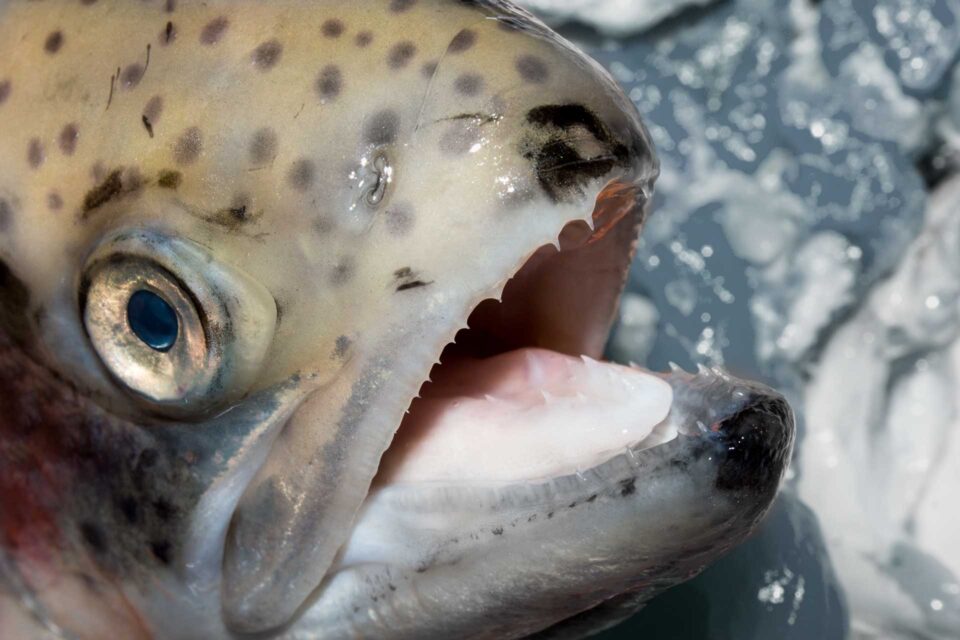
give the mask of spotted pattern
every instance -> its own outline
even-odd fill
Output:
[[[414,220],[413,208],[408,204],[404,203],[390,208],[386,212],[386,226],[389,233],[395,236],[403,236],[410,232],[413,226]]]
[[[344,23],[337,19],[329,19],[322,24],[321,31],[325,37],[334,39],[339,37],[344,33],[345,29]]]
[[[361,48],[364,48],[370,45],[374,38],[374,34],[370,31],[362,31],[357,33],[354,39],[355,45]]]
[[[483,77],[477,74],[464,74],[457,78],[454,85],[457,92],[465,96],[475,96],[481,93],[484,86],[484,81]]]
[[[36,169],[42,165],[46,156],[44,147],[39,138],[32,138],[28,145],[27,159],[31,168]]]
[[[476,32],[470,29],[463,29],[452,40],[448,48],[448,53],[462,53],[472,48],[476,42],[477,38]]]
[[[349,258],[341,258],[333,268],[330,274],[330,283],[335,286],[340,286],[349,282],[352,278],[355,270],[355,266],[353,260]]]
[[[182,165],[189,165],[195,163],[199,158],[202,152],[203,146],[203,136],[201,130],[197,127],[190,127],[183,132],[177,140],[174,146],[173,153],[176,163]]]
[[[261,71],[267,71],[273,68],[280,61],[283,51],[283,46],[277,39],[273,39],[260,44],[250,56],[255,67]]]
[[[310,188],[314,181],[316,174],[316,165],[312,160],[306,159],[300,159],[293,163],[288,173],[287,179],[291,187],[297,191],[304,192]]]
[[[124,68],[120,76],[121,84],[122,87],[129,90],[135,88],[141,81],[145,72],[144,66],[138,63],[133,63]]]
[[[176,39],[178,31],[176,26],[172,21],[168,21],[162,30],[159,39],[160,44],[164,46],[168,45],[174,42]]]
[[[391,69],[401,69],[407,66],[412,60],[416,54],[417,50],[416,46],[413,42],[407,41],[396,43],[389,51],[387,60],[388,64]]]
[[[151,127],[156,126],[160,119],[164,108],[164,99],[159,95],[155,95],[149,99],[144,108],[142,114],[145,119],[149,122]]]
[[[79,130],[77,124],[71,123],[63,127],[58,138],[58,144],[60,149],[64,155],[71,156],[75,153],[79,137]]]
[[[416,0],[390,0],[389,9],[392,12],[397,13],[401,13],[409,10],[416,4]]]
[[[335,99],[341,92],[343,88],[343,79],[341,71],[339,67],[335,65],[328,65],[321,70],[316,82],[316,90],[323,101]]]
[[[395,142],[398,135],[400,124],[400,117],[396,111],[389,109],[385,109],[376,113],[371,116],[366,124],[364,132],[364,138],[368,143],[379,146],[391,144]]]
[[[549,68],[545,62],[540,58],[532,55],[524,55],[518,57],[515,65],[518,72],[524,80],[533,84],[541,84],[546,82],[549,78]]]
[[[52,55],[57,53],[62,49],[65,39],[63,33],[58,30],[50,33],[47,37],[44,44],[44,49],[47,53]]]
[[[278,141],[277,134],[270,128],[265,127],[258,130],[253,134],[249,148],[249,155],[251,162],[255,165],[263,165],[269,163],[276,157],[278,148]]]
[[[64,203],[62,198],[60,194],[56,191],[52,191],[47,195],[47,200],[48,208],[52,211],[58,211],[62,209]]]
[[[225,34],[229,26],[229,21],[226,17],[220,16],[207,23],[201,31],[200,42],[205,45],[213,45],[219,42]]]
[[[4,104],[9,97],[12,91],[12,84],[10,80],[6,79],[0,81],[0,105]]]

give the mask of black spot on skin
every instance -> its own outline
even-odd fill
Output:
[[[389,51],[387,60],[389,68],[397,70],[404,68],[408,65],[416,54],[417,50],[416,46],[413,42],[407,41],[403,41],[393,46]]]
[[[121,73],[121,86],[125,89],[133,89],[139,84],[144,74],[145,70],[144,66],[138,63],[134,63],[127,66]]]
[[[157,183],[160,188],[175,190],[178,189],[182,182],[182,173],[174,170],[162,170],[159,174]]]
[[[165,46],[172,43],[176,39],[177,33],[177,29],[174,23],[170,21],[168,21],[161,33],[159,38],[161,45]]]
[[[64,43],[64,34],[58,30],[57,31],[51,32],[45,40],[44,49],[47,53],[52,55],[58,53],[61,49]]]
[[[406,204],[400,204],[390,208],[386,212],[386,223],[389,233],[395,236],[402,236],[407,234],[413,226],[414,220],[414,216],[412,208]]]
[[[47,200],[48,208],[52,211],[58,211],[62,209],[63,205],[63,200],[61,195],[56,191],[52,191],[48,193]]]
[[[91,6],[97,2],[99,0],[81,0],[81,4],[85,6]]]
[[[426,282],[419,280],[408,282],[401,284],[396,287],[396,292],[402,292],[423,287],[428,286],[433,282]]]
[[[176,142],[173,149],[173,155],[177,164],[184,165],[189,165],[195,163],[200,157],[203,147],[203,138],[201,130],[197,127],[190,127],[183,132]]]
[[[4,104],[9,97],[12,91],[12,85],[10,79],[0,80],[0,105]]]
[[[404,267],[396,270],[393,274],[396,282],[396,292],[401,292],[430,285],[433,283],[424,281],[409,267]]]
[[[45,160],[45,150],[39,138],[32,138],[28,144],[27,159],[31,168],[36,169],[40,167]]]
[[[139,464],[145,469],[151,469],[158,461],[159,457],[159,453],[156,449],[148,448],[141,451],[139,458]]]
[[[348,258],[343,258],[333,268],[330,275],[330,281],[332,285],[337,286],[342,285],[349,281],[352,277],[354,272],[354,265],[352,260]]]
[[[150,542],[150,550],[153,556],[163,565],[169,565],[172,561],[172,546],[169,541],[163,540]]]
[[[164,104],[163,97],[156,95],[149,99],[144,108],[142,113],[145,125],[149,122],[149,128],[150,130],[157,125],[162,115]]]
[[[5,261],[0,260],[0,328],[16,342],[21,344],[26,342],[30,335],[30,320],[28,314],[30,295],[26,286],[9,268]],[[10,227],[10,217],[12,213],[4,200],[0,200],[0,233]]]
[[[321,33],[328,38],[339,38],[345,30],[344,24],[341,20],[335,19],[329,19],[322,24],[321,29]]]
[[[464,74],[457,78],[454,85],[457,92],[466,96],[477,96],[482,90],[484,85],[484,81],[483,77],[477,74]]]
[[[587,503],[591,503],[595,501],[597,499],[598,495],[597,494],[593,494],[587,498],[586,501]]]
[[[336,338],[334,349],[334,358],[341,359],[345,357],[352,343],[349,337],[343,335]]]
[[[431,61],[424,64],[421,68],[421,73],[425,78],[430,79],[434,76],[438,67],[438,62],[434,61]]]
[[[207,23],[201,31],[200,42],[205,45],[213,45],[219,42],[229,27],[229,21],[225,16],[220,16]]]
[[[357,33],[354,39],[355,45],[361,48],[365,48],[371,44],[373,40],[373,33],[369,31],[362,31]]]
[[[205,218],[208,222],[213,223],[231,230],[239,229],[243,225],[254,222],[261,216],[262,211],[254,211],[249,196],[243,193],[240,193],[235,195],[229,207],[219,210],[212,216]]]
[[[394,277],[399,280],[412,278],[415,277],[413,270],[409,267],[398,268],[394,273]]]
[[[176,514],[176,509],[172,504],[163,498],[156,499],[152,506],[157,518],[164,522],[168,522],[173,519]]]
[[[252,62],[257,69],[261,71],[267,71],[271,69],[278,63],[282,56],[283,46],[278,40],[274,39],[260,44],[251,55]]]
[[[151,139],[154,138],[154,132],[153,125],[150,119],[146,115],[142,115],[141,118],[142,123],[148,134]]]
[[[571,503],[568,506],[569,509],[572,509],[578,506],[578,502],[575,501]]]
[[[80,524],[80,532],[84,541],[91,550],[98,554],[102,554],[107,551],[107,540],[104,533],[97,524],[90,522],[84,522]]]
[[[105,180],[86,194],[83,205],[83,212],[84,216],[97,209],[107,203],[122,192],[123,187],[121,178],[122,174],[121,170],[115,170],[108,175]]]
[[[293,163],[288,173],[287,179],[291,187],[298,191],[303,192],[307,191],[313,183],[316,173],[316,167],[314,162],[308,159],[300,159]]]
[[[549,68],[543,60],[536,56],[524,54],[518,57],[515,64],[516,69],[522,78],[526,81],[535,84],[541,84],[546,82],[549,78]]]
[[[386,109],[376,113],[370,117],[365,126],[364,137],[367,142],[374,145],[379,146],[391,144],[395,142],[398,136],[400,124],[400,116],[394,111],[390,109]]]
[[[636,478],[630,478],[620,482],[620,497],[626,497],[634,494],[636,490]]]
[[[79,137],[79,129],[75,123],[70,123],[63,127],[58,138],[58,144],[61,151],[64,155],[70,156],[74,154]]]
[[[504,531],[503,527],[497,527],[493,528],[492,531],[493,535],[498,536],[502,536],[504,532]]]
[[[547,519],[552,519],[554,515],[554,512],[552,511],[547,513]]]
[[[461,53],[466,51],[473,47],[477,40],[477,36],[475,31],[468,29],[463,29],[455,36],[448,47],[448,51],[451,53]]]
[[[269,163],[276,157],[278,145],[278,139],[276,134],[271,128],[261,128],[254,133],[250,143],[249,152],[251,162],[256,165],[261,165]]]
[[[130,496],[125,496],[118,499],[117,503],[117,507],[126,521],[130,524],[134,524],[139,521],[141,513],[139,505],[136,499]]]
[[[334,65],[328,65],[321,70],[316,82],[316,89],[322,100],[328,100],[336,98],[341,93],[343,86],[343,81],[341,72],[338,66]]]
[[[412,8],[416,4],[416,0],[390,0],[389,10],[394,13],[401,13],[406,11]]]

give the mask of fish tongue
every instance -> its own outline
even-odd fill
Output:
[[[533,348],[523,348],[485,359],[459,358],[434,369],[434,382],[425,384],[421,397],[413,403],[381,465],[377,481],[380,485],[398,483],[509,483],[555,477],[591,467],[645,438],[668,416],[672,401],[672,388],[662,378],[644,370]]]

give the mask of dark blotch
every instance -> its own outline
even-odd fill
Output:
[[[172,560],[172,546],[170,542],[165,540],[158,540],[150,543],[150,550],[154,557],[163,565],[169,565]]]
[[[549,77],[549,69],[546,63],[541,59],[535,56],[529,55],[522,55],[517,58],[515,66],[521,77],[528,82],[536,84],[540,84],[546,82]]]
[[[253,164],[258,165],[269,163],[276,157],[278,145],[278,139],[276,134],[271,128],[261,128],[255,132],[251,140],[249,151],[250,159]]]
[[[160,119],[163,111],[164,102],[162,97],[158,95],[155,95],[147,102],[142,113],[144,120],[149,123],[151,129],[156,126]]]
[[[52,54],[58,53],[61,49],[64,43],[64,36],[62,32],[58,30],[50,33],[45,41],[44,48],[47,53]]]
[[[61,195],[56,191],[52,191],[48,193],[47,200],[48,208],[52,211],[59,211],[63,206],[63,200]]]
[[[203,149],[203,138],[201,130],[197,127],[190,127],[184,131],[174,145],[173,153],[175,161],[181,165],[188,165],[197,161]]]
[[[393,46],[389,51],[387,60],[390,68],[395,69],[405,68],[416,54],[417,50],[416,46],[413,42],[407,41],[403,41]]]
[[[345,29],[344,23],[337,19],[329,19],[322,24],[321,31],[324,36],[328,38],[339,38],[343,33]]]
[[[620,497],[626,497],[634,494],[636,490],[636,478],[630,478],[620,482]]]
[[[161,45],[167,45],[171,43],[176,39],[177,33],[177,29],[174,23],[169,20],[162,31],[161,30],[160,41]]]
[[[163,498],[160,498],[153,502],[153,509],[158,519],[164,522],[170,522],[176,514],[176,509],[172,504]]]
[[[138,63],[134,63],[127,66],[121,73],[121,86],[126,89],[133,89],[139,84],[144,74],[145,70],[144,66]]]
[[[73,155],[76,149],[79,137],[79,129],[75,123],[69,123],[63,127],[58,138],[59,147],[63,154],[69,156]]]
[[[252,52],[252,59],[253,63],[259,70],[264,71],[272,69],[279,61],[282,55],[283,50],[283,46],[278,40],[274,39],[261,44]]]
[[[476,32],[469,29],[463,29],[455,36],[448,47],[448,51],[452,53],[461,53],[468,50],[473,47],[476,42],[477,38]]]
[[[587,503],[591,503],[595,501],[597,499],[598,495],[597,494],[593,494],[587,498],[586,501]]]
[[[4,199],[0,199],[0,233],[6,233],[11,228],[13,219],[13,213],[12,206]]]
[[[0,81],[0,106],[9,98],[12,90],[12,85],[10,80],[6,79]]]
[[[336,286],[344,284],[352,278],[354,270],[353,262],[348,258],[344,258],[339,261],[330,274],[330,283]]]
[[[30,294],[24,283],[12,272],[4,261],[0,259],[0,327],[18,343],[25,343],[30,335],[30,321],[28,315],[28,309],[30,301]],[[4,200],[0,200],[0,233],[11,226],[12,211]]]
[[[394,143],[398,136],[400,124],[400,116],[394,111],[390,109],[386,109],[376,113],[369,118],[366,125],[364,135],[365,139],[368,143],[380,146]]]
[[[355,45],[361,48],[364,48],[371,44],[373,40],[373,33],[369,31],[362,31],[357,33],[354,39]]]
[[[313,183],[316,173],[316,167],[314,161],[307,159],[300,159],[293,163],[288,173],[288,182],[292,188],[298,191],[303,192],[307,191]]]
[[[502,536],[504,532],[504,528],[499,526],[492,529],[492,531],[493,535],[498,536]]]
[[[321,98],[325,100],[336,98],[341,92],[343,85],[342,75],[340,69],[335,65],[328,65],[321,70],[316,82],[316,89]]]
[[[140,518],[140,508],[136,498],[129,496],[123,496],[117,502],[117,508],[123,516],[127,523],[132,524],[136,523]]]
[[[349,337],[341,335],[336,339],[334,349],[334,357],[341,359],[345,357],[352,343]]]
[[[397,13],[401,13],[406,11],[412,8],[416,4],[416,0],[390,0],[389,9],[392,12]]]
[[[91,550],[98,554],[104,553],[107,549],[107,541],[105,535],[102,530],[97,524],[90,522],[84,522],[80,524],[80,532],[85,543],[89,546]]]
[[[45,150],[42,143],[39,138],[34,138],[29,141],[27,155],[28,162],[31,168],[36,169],[42,165],[45,159]]]
[[[386,224],[388,231],[393,235],[398,236],[407,235],[413,226],[414,216],[412,209],[409,205],[401,204],[388,209],[386,213]]]
[[[89,191],[84,198],[83,211],[85,215],[105,204],[122,192],[122,172],[119,170],[115,170],[108,175],[99,185]]]
[[[159,187],[166,189],[170,189],[174,190],[178,189],[182,182],[182,176],[181,172],[172,170],[162,170],[159,175],[157,183]]]
[[[455,82],[455,88],[458,93],[467,96],[476,96],[481,92],[484,86],[484,80],[482,76],[475,74],[464,74],[457,78]]]
[[[226,17],[220,16],[207,23],[201,31],[200,42],[205,45],[213,45],[220,41],[227,30],[229,26],[229,21]]]
[[[396,292],[402,292],[423,287],[428,286],[433,282],[425,282],[421,280],[414,280],[414,281],[402,283],[396,287]]]

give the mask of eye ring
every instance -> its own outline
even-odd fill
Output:
[[[271,293],[242,270],[217,260],[208,249],[192,241],[150,230],[128,230],[109,236],[89,257],[79,285],[77,302],[89,343],[115,382],[137,399],[165,413],[185,417],[206,412],[244,395],[253,383],[271,345],[277,322],[277,305]]]

